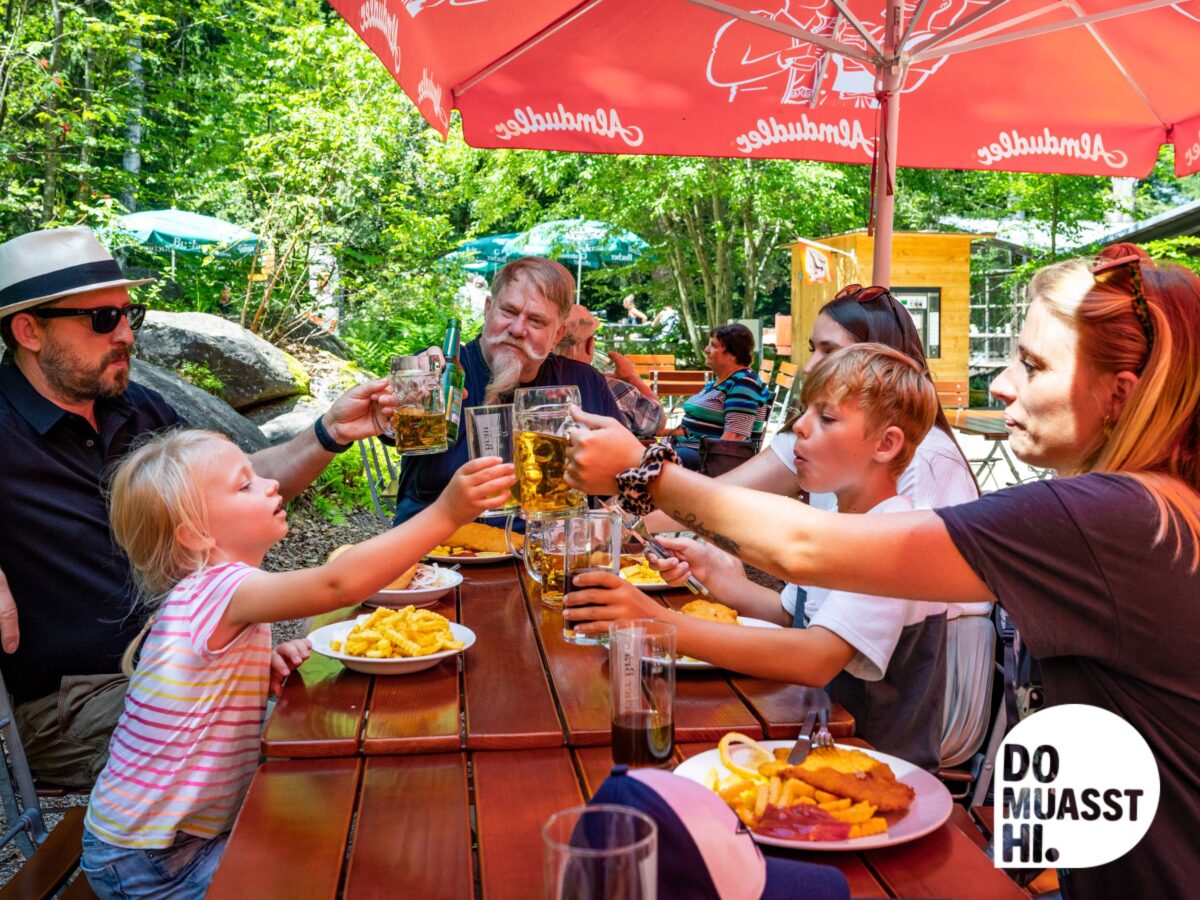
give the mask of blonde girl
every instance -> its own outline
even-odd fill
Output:
[[[245,454],[233,443],[213,432],[182,430],[155,437],[121,461],[113,477],[110,504],[113,535],[129,557],[152,612],[106,764],[91,795],[86,820],[82,866],[95,893],[102,898],[203,897],[256,765],[272,663],[270,622],[313,615],[353,604],[389,583],[462,524],[504,501],[504,489],[514,481],[513,468],[494,457],[472,460],[457,472],[436,502],[403,525],[353,547],[325,565],[293,572],[265,573],[260,567],[266,553],[289,530],[278,482],[257,476]],[[291,647],[287,657],[274,660],[280,674],[303,659],[308,648]]]

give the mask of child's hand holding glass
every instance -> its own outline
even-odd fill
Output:
[[[499,457],[489,456],[470,460],[457,470],[437,501],[455,522],[465,523],[477,518],[483,511],[504,505],[510,498],[508,489],[516,480],[514,464],[504,463]]]
[[[594,634],[606,634],[610,621],[645,618],[656,618],[665,612],[662,605],[622,578],[609,572],[591,571],[576,575],[567,587],[568,592],[565,597],[564,619],[577,623],[576,630]],[[591,607],[578,610],[572,607]]]

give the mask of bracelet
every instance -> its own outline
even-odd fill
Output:
[[[323,422],[323,416],[318,416],[314,421],[313,429],[316,437],[322,448],[328,452],[337,454],[347,451],[353,446],[353,442],[344,444],[338,443],[329,432]]]
[[[654,443],[645,449],[639,466],[627,469],[616,475],[621,506],[627,512],[640,516],[648,515],[656,508],[649,492],[649,484],[661,474],[664,463],[669,462],[679,464],[679,458],[673,447],[665,443]]]

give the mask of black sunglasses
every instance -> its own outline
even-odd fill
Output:
[[[29,310],[34,315],[43,319],[85,316],[91,317],[91,326],[94,332],[100,334],[110,333],[116,329],[122,315],[126,317],[131,330],[139,330],[147,311],[147,306],[143,304],[131,304],[125,307],[107,306],[88,309],[68,308],[51,308]]]
[[[862,305],[878,298],[883,297],[891,310],[902,337],[905,333],[898,309],[899,303],[891,294],[889,288],[877,285],[865,287],[859,284],[850,284],[837,293],[834,299],[841,299],[851,297]]]

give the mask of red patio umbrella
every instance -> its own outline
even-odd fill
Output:
[[[390,70],[432,125],[446,133],[451,108],[462,112],[465,139],[474,146],[612,153],[784,158],[877,164],[875,281],[888,284],[895,165],[1137,177],[1150,172],[1162,143],[1175,143],[1177,175],[1200,171],[1200,95],[1193,72],[1200,53],[1200,0],[916,0],[888,5],[881,0],[330,0]]]

